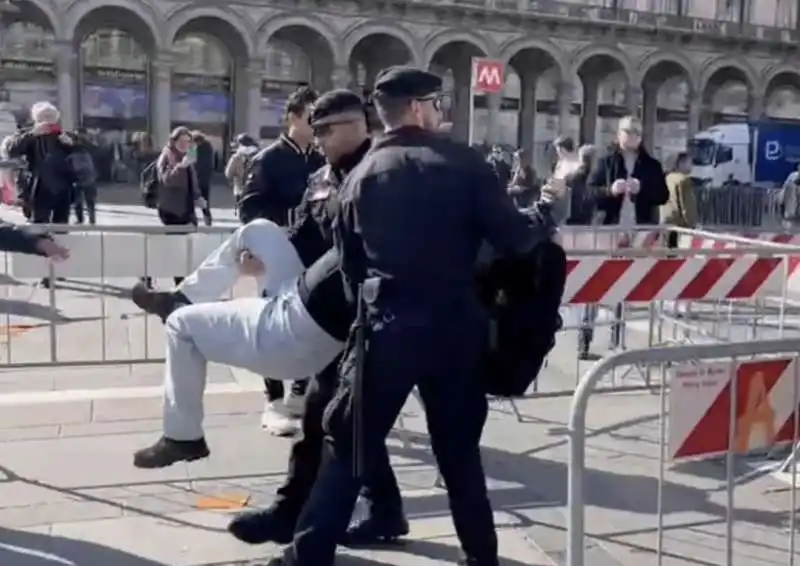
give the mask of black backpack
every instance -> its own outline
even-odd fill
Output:
[[[69,158],[71,151],[59,142],[54,143],[45,136],[39,136],[36,141],[37,145],[36,150],[39,156],[31,176],[31,194],[45,192],[52,196],[59,198],[63,195],[71,195],[76,179],[75,171]]]
[[[153,209],[157,208],[158,202],[158,189],[159,185],[157,165],[157,161],[155,160],[143,168],[140,178],[140,186],[143,202],[146,207]]]
[[[554,346],[556,333],[564,326],[559,311],[566,282],[566,254],[560,245],[545,240],[524,256],[497,260],[478,276],[479,293],[490,314],[490,339],[483,367],[483,382],[487,394],[500,397],[518,397],[523,395],[537,378],[547,356]]]

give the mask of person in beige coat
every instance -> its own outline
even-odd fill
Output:
[[[237,136],[233,145],[234,152],[227,163],[224,174],[233,191],[235,197],[237,201],[243,192],[249,163],[252,158],[259,150],[259,145],[249,134],[241,134]]]
[[[691,169],[691,159],[689,154],[685,152],[680,152],[672,158],[666,180],[669,194],[668,201],[660,207],[660,224],[685,228],[695,228],[697,221],[697,203],[689,173]],[[669,232],[667,242],[668,248],[678,248],[678,232]]]

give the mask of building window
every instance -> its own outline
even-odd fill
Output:
[[[794,28],[797,20],[797,0],[751,0],[749,10],[749,23],[757,25],[784,28]]]
[[[623,9],[656,13],[665,14],[678,14],[679,8],[679,0],[619,0],[619,7]]]

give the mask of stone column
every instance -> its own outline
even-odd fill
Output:
[[[594,143],[596,136],[599,103],[598,102],[598,89],[600,82],[598,78],[594,77],[586,77],[583,86],[584,97],[580,122],[580,138],[579,143],[583,144],[588,143]]]
[[[500,116],[502,100],[502,93],[488,93],[486,96],[488,113],[487,130],[487,141],[491,144],[498,143],[500,137],[499,133],[500,125]]]
[[[537,76],[530,74],[524,74],[521,78],[520,108],[519,112],[517,141],[518,145],[532,155],[535,142],[536,98]]]
[[[558,128],[561,134],[566,134],[568,125],[572,114],[572,105],[574,102],[574,84],[570,81],[562,80],[558,87],[558,105],[559,119]],[[581,119],[581,124],[583,123],[583,119]],[[596,100],[596,92],[595,97]]]
[[[750,121],[758,121],[764,118],[765,114],[765,96],[763,92],[758,91],[751,94],[749,101],[748,116]]]
[[[171,106],[172,102],[171,87],[173,68],[173,58],[171,53],[160,53],[152,60],[151,117],[151,133],[155,147],[160,147],[166,144],[171,130]]]
[[[262,60],[250,60],[244,71],[244,79],[240,86],[246,90],[246,109],[244,122],[242,132],[246,132],[252,136],[257,140],[261,138],[261,121],[260,117],[262,96],[261,97],[262,88],[265,72],[265,62]]]
[[[643,141],[646,147],[653,150],[655,146],[656,131],[658,119],[657,114],[657,107],[658,85],[649,85],[643,90],[642,103],[642,115]]]
[[[687,127],[687,139],[691,139],[695,134],[701,130],[701,120],[703,109],[703,102],[701,97],[694,94],[692,94],[689,99],[689,105],[688,114],[689,112]]]
[[[78,124],[79,111],[77,104],[78,81],[80,75],[78,67],[79,63],[79,58],[74,45],[71,41],[58,41],[55,46],[57,50],[55,64],[55,69],[57,80],[57,105],[61,113],[61,125],[66,130],[73,130]]]
[[[331,82],[334,89],[345,89],[349,87],[351,82],[351,73],[348,65],[338,65],[335,66],[331,75]]]
[[[630,115],[642,119],[643,92],[640,86],[633,84],[634,85],[629,85],[626,94],[626,106]]]

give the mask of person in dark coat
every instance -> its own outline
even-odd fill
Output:
[[[508,191],[518,208],[526,208],[530,206],[539,199],[540,186],[537,178],[530,161],[530,156],[527,151],[520,149],[515,154],[513,171],[509,182]]]
[[[93,156],[77,134],[70,134],[74,148],[69,157],[76,178],[75,187],[74,209],[77,223],[83,225],[86,214],[91,225],[96,225],[97,177]]]
[[[211,225],[212,219],[210,204],[210,194],[212,177],[214,169],[214,148],[203,133],[199,131],[192,131],[192,141],[194,145],[195,158],[194,167],[200,194],[206,203],[202,209],[205,225]]]
[[[250,171],[238,203],[239,217],[243,224],[255,218],[266,218],[282,226],[291,225],[291,214],[300,203],[304,193],[309,175],[324,165],[324,158],[313,147],[313,133],[309,124],[309,117],[312,107],[318,96],[316,92],[304,86],[292,94],[287,101],[285,115],[288,129],[276,141],[257,153],[251,160]]]
[[[642,144],[641,122],[635,117],[627,117],[620,120],[616,139],[605,156],[599,159],[587,182],[588,187],[596,196],[597,211],[602,216],[601,223],[606,226],[619,226],[621,230],[634,230],[637,226],[658,224],[660,206],[668,202],[669,194],[662,165],[659,161],[650,155]],[[610,348],[615,349],[621,346],[623,326],[620,322],[622,315],[622,304],[617,304],[614,309],[614,322],[611,326]],[[581,331],[580,358],[590,359],[589,346],[593,336],[592,327],[586,327]]]
[[[68,157],[74,148],[72,141],[63,131],[59,124],[60,114],[56,107],[48,102],[38,102],[31,108],[31,114],[34,124],[30,130],[16,134],[9,143],[8,151],[11,158],[24,158],[31,175],[29,198],[31,210],[31,223],[68,224],[75,191],[75,174]]]
[[[657,159],[651,156],[642,144],[640,120],[632,117],[620,119],[617,138],[607,153],[598,162],[588,181],[588,185],[596,190],[598,197],[597,204],[598,210],[604,214],[602,225],[620,225],[626,228],[638,225],[654,225],[659,223],[659,207],[668,201],[669,194],[662,165]],[[626,200],[632,202],[635,215],[635,222],[626,225],[621,214]]]
[[[527,252],[542,239],[552,238],[552,226],[532,227],[499,184],[491,168],[474,149],[439,134],[441,79],[426,71],[405,67],[393,67],[380,72],[376,80],[374,97],[377,111],[387,131],[343,182],[333,231],[348,298],[367,312],[357,323],[342,365],[343,383],[327,410],[324,424],[328,439],[324,463],[286,553],[270,563],[297,566],[331,566],[340,536],[347,529],[363,476],[376,468],[386,437],[413,387],[417,386],[423,399],[433,450],[446,485],[454,521],[468,565],[498,566],[497,540],[479,446],[488,408],[478,366],[488,339],[488,320],[475,292],[474,272],[479,250],[486,240],[501,256]],[[369,343],[362,348],[360,335]]]

